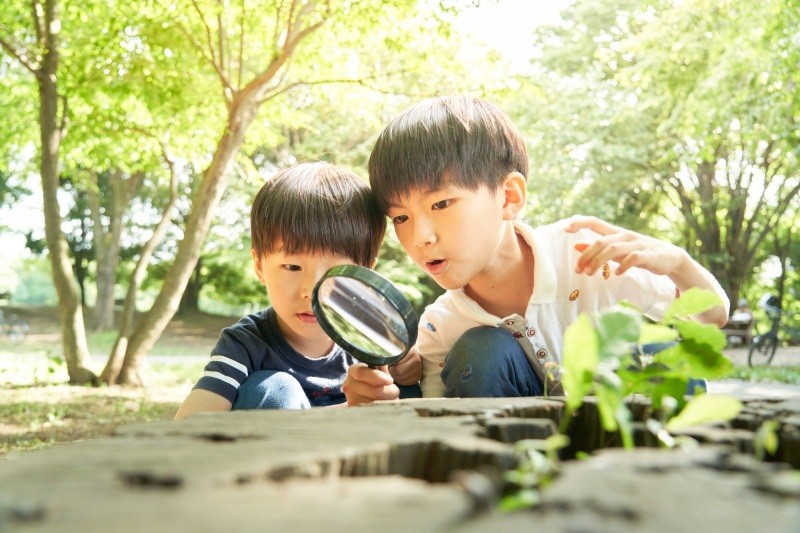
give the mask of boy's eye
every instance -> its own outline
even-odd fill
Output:
[[[442,200],[437,202],[432,205],[433,210],[439,210],[444,209],[450,206],[452,202],[451,198],[450,199]]]
[[[302,270],[302,269],[299,265],[291,264],[285,264],[281,266],[286,270],[293,272],[297,272]]]
[[[399,216],[392,217],[392,220],[393,224],[400,224],[408,220],[408,216],[406,215],[397,215]]]

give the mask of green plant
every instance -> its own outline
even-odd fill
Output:
[[[754,439],[755,455],[758,460],[763,460],[767,454],[774,454],[777,450],[779,442],[778,431],[780,423],[776,420],[772,419],[764,422],[757,431]]]
[[[568,410],[560,429],[563,434],[571,420],[571,415],[583,402],[586,395],[595,394],[602,425],[606,431],[619,431],[625,448],[633,448],[632,416],[624,399],[638,393],[650,399],[653,411],[661,416],[667,430],[683,428],[689,425],[733,418],[741,408],[741,402],[735,398],[720,396],[695,396],[687,401],[686,392],[691,379],[724,377],[732,371],[732,364],[722,353],[726,340],[716,325],[696,323],[691,317],[705,311],[719,303],[718,297],[709,291],[690,289],[670,305],[660,323],[646,323],[641,314],[629,306],[619,306],[599,313],[593,318],[583,314],[565,331],[562,377]],[[641,355],[643,346],[657,343],[672,343],[668,347],[649,356]]]
[[[552,481],[558,470],[558,452],[569,444],[569,438],[562,434],[557,434],[544,439],[526,439],[515,442],[515,451],[518,461],[517,468],[505,472],[503,480],[517,488],[502,500],[500,508],[504,511],[511,511],[536,505],[539,501],[540,490],[544,488]]]
[[[626,399],[637,394],[650,398],[650,412],[644,424],[664,447],[684,447],[697,445],[690,437],[672,434],[693,426],[730,420],[740,412],[743,404],[737,399],[725,396],[696,395],[687,400],[686,393],[691,379],[720,378],[730,374],[732,365],[722,352],[727,340],[716,326],[698,323],[691,318],[719,304],[719,299],[710,291],[690,289],[670,305],[660,323],[649,323],[631,306],[623,305],[605,310],[592,317],[584,313],[565,331],[563,363],[546,368],[548,377],[560,374],[566,398],[566,412],[557,434],[543,441],[524,440],[517,443],[518,466],[506,474],[505,479],[514,489],[501,501],[501,509],[510,510],[536,505],[540,489],[549,483],[557,473],[558,451],[569,443],[567,432],[574,413],[589,395],[595,396],[602,425],[607,432],[619,432],[624,448],[633,449],[633,417]],[[667,347],[650,355],[645,355],[644,345],[660,344]],[[767,427],[764,431],[764,449],[770,450],[773,441]],[[579,449],[575,456],[582,456],[586,453]]]

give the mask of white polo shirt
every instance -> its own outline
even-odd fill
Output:
[[[656,275],[644,269],[633,268],[621,275],[613,274],[618,265],[612,262],[591,276],[574,272],[580,254],[573,248],[576,242],[591,242],[598,238],[598,234],[586,229],[571,233],[564,231],[570,220],[564,220],[535,229],[519,221],[514,222],[516,232],[523,237],[534,252],[534,291],[527,307],[524,317],[516,314],[505,317],[499,317],[487,312],[460,289],[446,292],[427,308],[421,317],[417,347],[423,361],[423,374],[421,385],[423,397],[441,397],[444,393],[444,385],[440,376],[447,354],[452,346],[465,331],[478,326],[501,327],[511,332],[518,340],[537,374],[545,382],[544,364],[548,362],[560,363],[565,329],[583,312],[594,313],[624,300],[629,301],[654,321],[661,319],[668,305],[675,299],[676,287],[668,277]],[[552,379],[548,384],[548,393],[552,395],[564,394],[559,381],[553,384]]]

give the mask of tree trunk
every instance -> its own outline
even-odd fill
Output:
[[[135,175],[129,178],[129,187],[125,188],[121,171],[110,171],[109,182],[106,191],[110,191],[109,197],[102,203],[103,193],[97,174],[93,174],[94,186],[89,195],[89,203],[94,223],[94,244],[96,252],[97,271],[96,275],[97,295],[94,312],[95,322],[94,331],[108,331],[114,328],[114,290],[116,283],[116,272],[119,261],[120,242],[123,224],[122,217],[132,195],[138,187],[142,177]],[[101,215],[101,206],[105,202],[108,227],[104,227]]]
[[[119,383],[141,385],[142,379],[140,370],[142,362],[176,312],[182,294],[197,262],[215,210],[227,185],[229,169],[243,142],[246,131],[254,119],[268,88],[303,39],[321,26],[330,8],[329,2],[325,1],[318,6],[314,1],[303,3],[292,2],[286,15],[284,32],[279,32],[281,44],[265,69],[240,90],[234,90],[224,74],[227,65],[215,63],[214,68],[221,76],[225,93],[232,95],[226,101],[228,112],[227,126],[216,148],[211,164],[205,171],[199,188],[195,194],[193,204],[187,220],[185,232],[174,261],[166,276],[160,292],[150,310],[137,325],[128,343],[124,361],[118,379]],[[321,8],[321,13],[314,12],[316,7]],[[273,87],[275,93],[281,92]]]
[[[199,258],[196,265],[184,291],[179,304],[178,314],[181,315],[199,312],[199,295],[203,285],[203,281],[201,273],[202,265],[202,258]]]
[[[251,99],[237,102],[231,109],[228,127],[219,142],[213,160],[205,172],[187,221],[186,229],[174,261],[166,276],[161,290],[149,312],[140,320],[129,340],[125,357],[117,382],[122,384],[143,385],[140,368],[143,360],[176,312],[182,294],[199,258],[201,247],[209,228],[214,211],[220,200],[228,181],[228,171],[243,141],[245,132],[257,113],[258,102]]]
[[[45,18],[42,25],[44,29],[44,54],[40,68],[36,74],[40,97],[39,115],[41,146],[41,174],[46,238],[54,283],[58,297],[63,349],[68,371],[70,384],[98,383],[98,378],[88,367],[90,356],[86,340],[83,314],[69,257],[67,242],[61,231],[61,219],[57,195],[59,184],[59,149],[63,131],[58,124],[57,70],[59,61],[57,37],[52,31],[57,25],[57,0],[46,0],[45,5]]]
[[[178,200],[178,178],[171,161],[166,155],[165,149],[165,160],[170,169],[171,180],[169,190],[169,198],[159,222],[154,229],[153,233],[144,246],[132,274],[120,321],[118,336],[112,349],[106,365],[101,375],[101,380],[110,385],[116,383],[121,371],[130,338],[134,331],[135,321],[135,303],[138,290],[145,276],[148,265],[154,251],[161,242],[165,236],[171,220],[171,212]]]

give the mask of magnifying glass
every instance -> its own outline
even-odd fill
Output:
[[[341,265],[329,269],[315,285],[312,295],[312,308],[319,324],[332,340],[356,358],[374,368],[384,365],[390,365],[402,359],[415,343],[417,338],[418,319],[411,304],[391,282],[373,270],[354,265]]]

